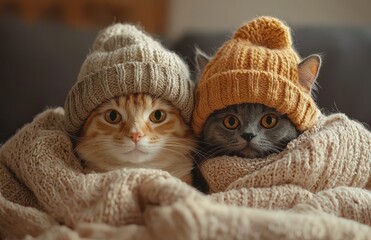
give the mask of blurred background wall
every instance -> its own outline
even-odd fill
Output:
[[[371,0],[313,0],[309,1],[293,0],[189,0],[0,0],[0,14],[15,14],[30,22],[55,20],[79,28],[84,27],[99,28],[116,21],[140,22],[149,32],[159,34],[168,38],[175,38],[180,37],[186,32],[192,31],[213,32],[228,31],[235,28],[244,22],[257,16],[266,15],[274,16],[283,19],[290,25],[305,26],[319,25],[338,26],[371,25]]]
[[[320,86],[317,101],[319,106],[326,112],[343,112],[351,117],[369,125],[371,124],[371,69],[368,65],[371,61],[371,0],[313,0],[309,1],[291,0],[272,0],[268,1],[250,0],[0,0],[0,144],[4,142],[24,124],[31,121],[34,116],[50,106],[63,106],[65,97],[75,81],[80,68],[99,30],[104,27],[115,22],[129,22],[142,25],[144,29],[160,40],[167,47],[180,54],[189,65],[194,74],[193,52],[195,44],[212,55],[222,43],[229,38],[235,29],[248,20],[261,15],[271,15],[286,21],[293,29],[295,45],[301,55],[306,56],[313,53],[321,53],[324,61],[318,80]]]
[[[311,26],[315,25],[322,26],[344,26],[367,25],[371,25],[371,1],[367,0],[312,0],[308,1],[296,0],[196,0],[172,0],[170,5],[167,31],[168,37],[178,37],[188,31],[216,32],[225,31],[229,31],[236,28],[248,20],[261,15],[268,15],[283,19],[290,25],[301,26]]]

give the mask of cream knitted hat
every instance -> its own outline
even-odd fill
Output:
[[[90,114],[97,106],[108,100],[122,95],[126,95],[138,93],[143,93],[163,98],[173,104],[180,112],[186,122],[189,122],[194,106],[194,83],[190,80],[189,71],[187,65],[182,61],[178,55],[166,49],[158,42],[134,26],[126,24],[115,24],[107,28],[100,32],[93,45],[93,49],[92,54],[88,55],[82,66],[76,83],[69,92],[65,104],[65,112],[66,114],[65,125],[67,131],[72,134],[76,134]]]

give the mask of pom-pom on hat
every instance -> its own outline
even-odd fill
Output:
[[[133,25],[123,24],[114,24],[103,30],[99,33],[93,45],[92,52],[87,57],[82,66],[76,83],[69,92],[65,104],[65,127],[68,132],[75,135],[80,129],[85,121],[93,110],[106,101],[119,96],[140,93],[147,94],[167,100],[177,108],[186,122],[190,122],[190,120],[194,105],[194,84],[190,79],[188,67],[178,55],[164,48],[161,44]]]
[[[231,39],[224,44],[205,67],[200,77],[199,84],[196,90],[196,105],[193,115],[192,124],[196,135],[200,136],[204,125],[207,119],[214,111],[219,110],[231,105],[246,103],[259,103],[275,109],[279,112],[287,115],[300,131],[304,131],[313,126],[317,119],[318,109],[310,94],[310,88],[305,87],[299,81],[298,65],[300,61],[300,57],[292,46],[290,28],[277,19],[268,17],[260,17],[240,27]]]

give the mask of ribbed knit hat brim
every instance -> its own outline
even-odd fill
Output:
[[[316,105],[309,95],[297,94],[301,90],[290,81],[279,75],[274,75],[268,72],[249,70],[234,72],[228,71],[215,76],[208,81],[201,84],[197,87],[196,96],[197,102],[192,121],[193,125],[193,129],[196,135],[200,136],[206,120],[214,111],[219,110],[231,105],[246,103],[260,103],[272,108],[275,108],[278,112],[285,113],[296,126],[298,130],[302,131],[306,130],[316,122],[318,113]],[[238,79],[249,79],[249,81],[238,81]],[[299,107],[302,111],[296,111]]]

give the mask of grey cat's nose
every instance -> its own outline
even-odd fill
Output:
[[[250,133],[244,133],[240,136],[243,136],[241,137],[248,141],[251,141],[255,136],[256,138],[256,134]]]

